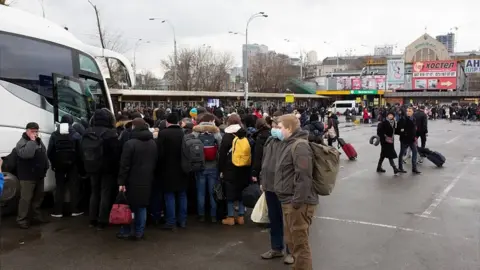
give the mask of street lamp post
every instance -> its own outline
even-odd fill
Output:
[[[300,79],[303,80],[303,54],[301,46],[297,43],[299,46],[300,62]],[[289,43],[293,42],[292,41],[288,39],[285,39],[283,40]]]
[[[260,12],[252,15],[247,22],[246,26],[245,37],[245,51],[246,55],[245,68],[245,87],[244,85],[245,91],[245,107],[247,108],[249,107],[248,102],[248,57],[249,59],[248,50],[248,30],[250,22],[256,18],[264,17],[268,17],[268,15],[264,12]],[[235,33],[233,34],[237,34],[239,33]]]
[[[148,19],[152,21],[157,20],[161,20],[161,23],[167,23],[171,28],[173,33],[174,43],[174,86],[176,89],[177,83],[177,63],[178,65],[177,58],[177,46],[175,29],[173,25],[169,20],[158,18],[150,18]]]

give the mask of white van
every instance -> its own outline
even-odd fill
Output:
[[[340,101],[336,101],[331,105],[330,110],[334,113],[336,114],[339,113],[343,115],[347,109],[353,110],[351,109],[356,108],[356,101],[354,100],[342,100]]]

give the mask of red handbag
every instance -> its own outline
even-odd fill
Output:
[[[133,219],[132,214],[132,212],[128,203],[125,195],[124,192],[120,192],[118,195],[116,200],[112,207],[110,214],[109,219],[110,224],[119,225],[127,225],[131,224]]]

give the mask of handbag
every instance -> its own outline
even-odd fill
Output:
[[[251,220],[256,223],[266,224],[270,223],[268,215],[268,209],[265,196],[265,193],[263,193],[258,200],[252,212],[251,216]]]
[[[387,136],[385,136],[385,141],[390,144],[392,144],[394,140],[393,137]]]
[[[255,206],[262,194],[262,192],[260,189],[259,184],[255,183],[254,183],[252,184],[251,184],[242,191],[242,202],[245,207],[250,208],[254,208]]]
[[[218,203],[223,201],[226,200],[225,193],[224,195],[223,185],[221,181],[218,181],[218,182],[214,184],[213,189],[213,194],[214,200]]]
[[[130,207],[127,200],[126,196],[124,192],[119,192],[116,199],[114,204],[113,205],[110,213],[109,220],[110,224],[119,225],[127,225],[131,224],[133,219],[133,215]]]

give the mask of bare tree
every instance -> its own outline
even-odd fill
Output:
[[[277,54],[273,52],[268,53],[255,56],[255,58],[250,61],[251,64],[249,68],[251,76],[249,78],[249,85],[251,85],[253,91],[280,92],[284,90],[288,81],[293,78],[298,78],[300,71],[300,67],[291,65],[289,57],[282,54]]]
[[[233,57],[229,54],[216,52],[208,47],[201,47],[194,49],[182,49],[178,54],[178,60],[177,74],[178,84],[183,90],[192,91],[220,91],[225,90],[225,86],[229,77],[228,71],[233,67]],[[165,79],[171,82],[173,81],[173,72],[175,67],[174,62],[174,56],[170,55],[167,59],[162,61],[162,65],[165,70],[164,80]]]

